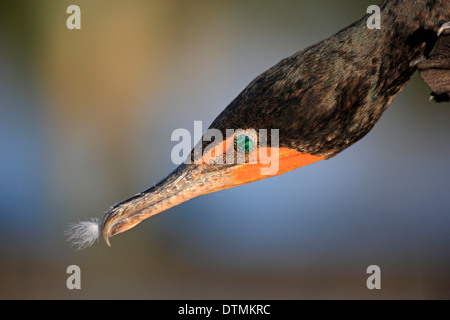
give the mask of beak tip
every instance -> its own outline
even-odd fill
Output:
[[[109,237],[107,232],[103,232],[103,238],[108,247],[111,247],[110,240],[109,242]]]
[[[109,239],[109,233],[105,227],[103,225],[102,232],[102,236],[104,240],[108,247],[112,247],[111,246]]]

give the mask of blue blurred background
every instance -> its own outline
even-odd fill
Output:
[[[111,239],[112,249],[101,241],[85,251],[73,251],[62,232],[71,222],[104,215],[109,206],[151,186],[176,168],[170,159],[172,130],[182,127],[192,131],[194,120],[202,120],[205,128],[252,79],[282,59],[329,36],[363,16],[373,1],[298,1],[243,0],[211,1],[74,1],[50,0],[42,1],[1,1],[0,11],[0,299],[235,299],[450,298],[450,105],[428,102],[429,90],[417,74],[386,111],[381,120],[366,137],[336,157],[288,173],[281,176],[199,197],[151,218],[130,231]],[[72,3],[81,6],[81,31],[66,29],[66,8]],[[366,268],[373,263],[381,267],[382,290],[366,289]],[[81,290],[66,289],[66,268],[73,263],[81,267]]]

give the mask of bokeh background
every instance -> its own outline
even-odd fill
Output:
[[[179,128],[193,129],[193,120],[202,120],[205,128],[253,78],[282,59],[329,36],[363,16],[374,0],[273,1],[269,0],[183,1],[72,1],[50,0],[42,1],[0,1],[0,298],[7,299],[396,299],[450,298],[450,105],[428,102],[429,90],[416,74],[367,136],[337,157],[273,178],[199,197],[145,221],[134,229],[111,239],[112,249],[100,241],[85,251],[74,251],[65,240],[63,231],[71,222],[104,215],[109,206],[151,186],[176,168],[170,159],[172,130]],[[81,6],[81,31],[66,29],[66,8],[72,3]],[[366,289],[366,268],[373,263],[381,267],[382,290]],[[73,263],[81,268],[81,290],[66,289],[66,268]]]

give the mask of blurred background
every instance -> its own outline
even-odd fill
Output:
[[[199,197],[145,221],[134,229],[111,239],[112,249],[101,241],[85,251],[75,251],[66,241],[63,231],[70,223],[94,217],[102,218],[110,206],[151,186],[176,168],[170,159],[172,130],[182,127],[192,131],[194,120],[203,120],[204,130],[253,78],[286,57],[329,36],[362,17],[374,1],[288,0],[166,1],[74,1],[50,0],[42,1],[1,1],[0,9],[0,298],[7,299],[396,299],[450,298],[450,105],[428,102],[429,90],[416,74],[366,137],[336,157],[273,178]],[[66,268],[73,263],[81,268],[81,290],[66,289]],[[81,30],[66,29],[67,7],[73,3],[81,7]],[[381,290],[366,289],[367,267],[374,264],[381,268]]]

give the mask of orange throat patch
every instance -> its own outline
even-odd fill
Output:
[[[258,155],[256,163],[252,164],[246,164],[237,169],[234,174],[234,178],[237,184],[243,184],[279,175],[310,164],[325,159],[325,156],[317,156],[315,155],[302,153],[292,149],[284,148],[258,148]],[[260,155],[269,155],[265,160]]]

